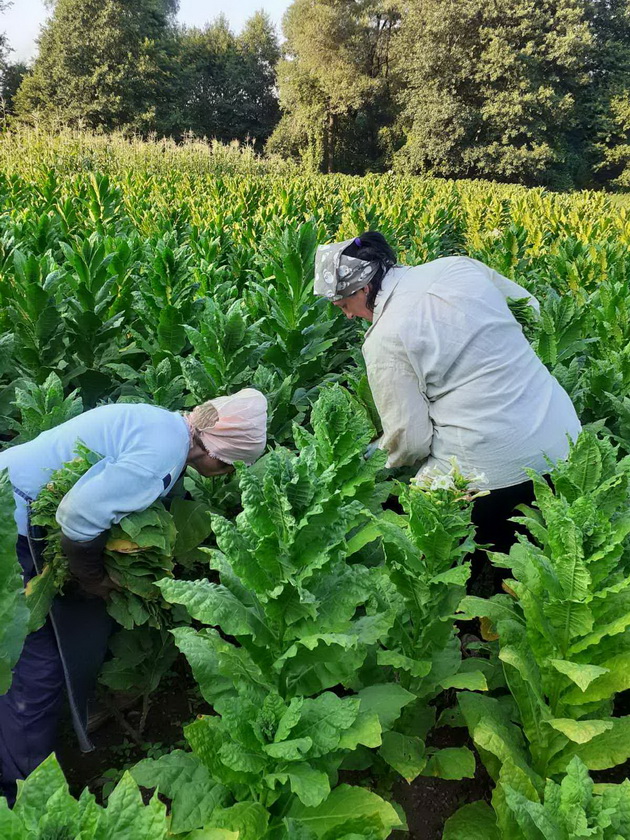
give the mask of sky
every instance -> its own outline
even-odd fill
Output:
[[[200,26],[213,19],[221,13],[225,14],[234,30],[238,32],[248,17],[261,8],[266,11],[274,23],[279,27],[282,15],[290,4],[290,0],[180,0],[180,11],[178,17],[181,23]],[[6,32],[10,45],[14,51],[9,58],[14,61],[27,61],[34,55],[36,48],[35,42],[41,25],[45,20],[47,13],[42,0],[14,0],[13,7],[0,14],[0,31]]]

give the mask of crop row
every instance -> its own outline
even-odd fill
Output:
[[[629,837],[630,792],[627,785],[593,785],[588,772],[615,767],[630,758],[630,723],[613,709],[616,696],[630,686],[630,515],[630,378],[629,217],[598,195],[561,196],[494,185],[390,178],[213,177],[187,173],[61,176],[53,166],[6,174],[0,183],[0,418],[7,443],[21,442],[103,400],[150,400],[175,411],[249,383],[270,395],[270,451],[255,467],[219,481],[186,479],[191,498],[121,525],[123,538],[149,528],[156,538],[143,568],[160,570],[147,582],[112,554],[136,598],[112,605],[121,626],[102,679],[113,688],[139,687],[149,695],[178,651],[186,657],[212,713],[184,730],[188,748],[141,762],[121,780],[104,809],[86,792],[77,803],[52,757],[23,785],[14,812],[0,806],[0,825],[11,837],[64,836],[87,838],[179,837],[183,840],[348,840],[384,838],[404,826],[404,816],[386,792],[394,779],[471,777],[480,759],[495,783],[492,802],[466,806],[446,823],[445,838]],[[504,593],[485,600],[465,595],[474,536],[466,478],[456,470],[439,486],[396,483],[383,470],[382,457],[362,458],[377,423],[358,352],[361,330],[311,295],[316,244],[379,229],[398,246],[401,261],[413,263],[464,251],[516,279],[542,301],[542,319],[523,324],[539,355],[569,391],[587,428],[566,462],[536,486],[536,507],[520,512],[527,534],[508,556],[492,555],[491,562],[511,571]],[[3,501],[0,655],[4,688],[34,609],[24,599],[13,561],[10,486],[0,483]],[[433,728],[466,726],[476,748],[426,746]],[[484,633],[475,656],[463,657],[455,621],[479,618]],[[157,789],[172,802],[168,814],[157,796],[144,806],[136,785]]]

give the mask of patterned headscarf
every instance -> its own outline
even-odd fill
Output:
[[[267,400],[261,392],[252,388],[246,388],[230,396],[218,397],[197,407],[186,417],[191,433],[196,432],[208,454],[228,464],[241,460],[250,465],[258,459],[264,451],[266,443],[267,413]]]
[[[343,255],[343,251],[357,240],[351,239],[342,242],[319,246],[316,253],[314,291],[315,295],[324,297],[333,302],[349,297],[368,284],[380,268],[379,261],[368,261]]]

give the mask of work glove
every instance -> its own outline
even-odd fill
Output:
[[[108,538],[108,532],[104,532],[92,540],[88,541],[74,541],[65,535],[61,536],[61,547],[67,558],[71,576],[79,585],[82,590],[91,595],[106,598],[112,591],[120,589],[117,585],[106,573],[103,558],[103,551]]]

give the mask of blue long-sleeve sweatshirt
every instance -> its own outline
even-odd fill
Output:
[[[57,520],[64,534],[71,539],[79,541],[91,540],[130,513],[145,509],[158,498],[165,495],[184,469],[189,450],[189,434],[187,424],[181,415],[155,406],[143,404],[116,404],[96,408],[41,434],[31,441],[0,452],[0,469],[8,468],[11,483],[25,496],[34,500],[53,472],[75,456],[76,445],[80,442],[103,457],[75,485],[62,501],[57,511]],[[21,535],[27,534],[27,505],[22,495],[16,493],[16,522]]]

